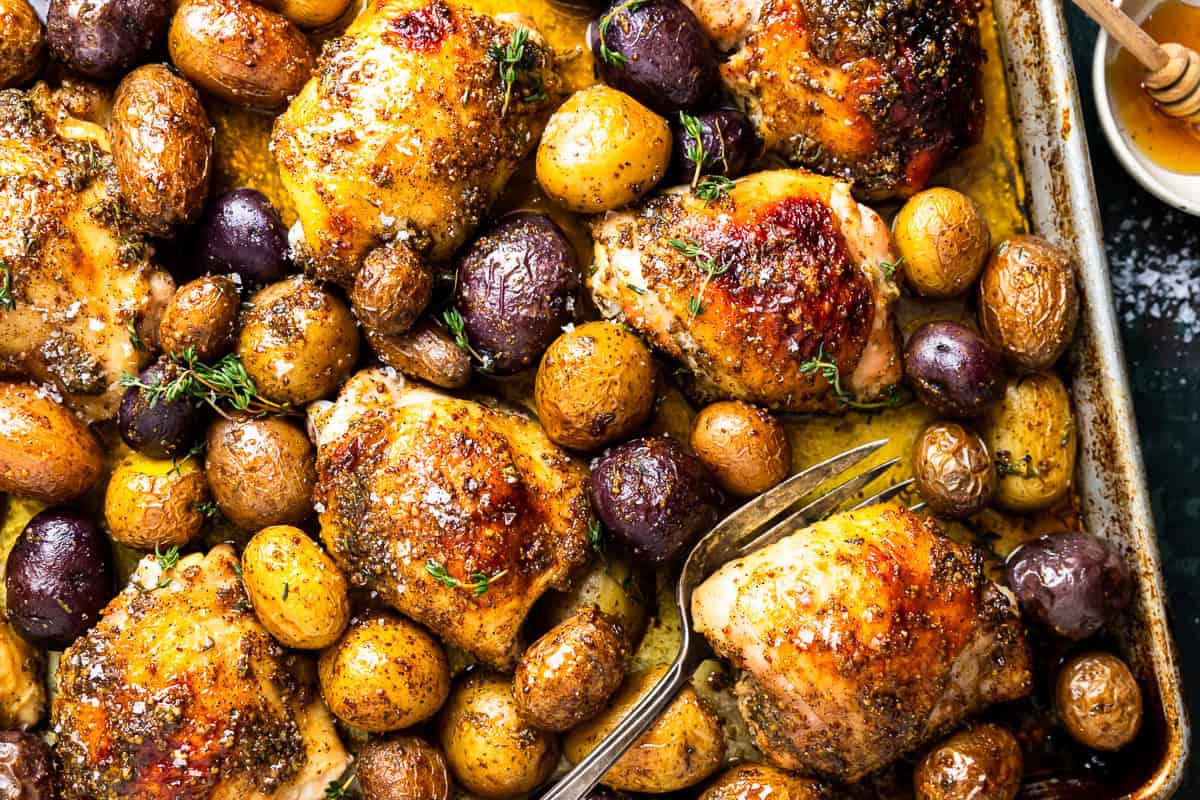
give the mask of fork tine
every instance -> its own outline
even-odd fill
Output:
[[[927,507],[927,503],[923,501],[915,504],[909,507],[909,511],[915,513],[922,511]]]
[[[875,480],[901,461],[901,457],[896,457],[880,464],[840,484],[807,505],[791,514],[760,535],[740,547],[737,552],[743,555],[774,543],[796,529],[797,523],[806,524],[820,519],[830,513],[855,493]]]
[[[893,499],[915,483],[914,478],[912,478],[899,482],[885,489],[853,506],[852,510],[857,510]]]

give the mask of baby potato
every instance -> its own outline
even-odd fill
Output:
[[[998,505],[1010,511],[1021,513],[1045,509],[1066,496],[1073,478],[1076,456],[1076,427],[1068,393],[1061,380],[1052,372],[1040,372],[1008,379],[1002,401],[991,407],[983,418],[982,433],[985,444],[995,460],[999,479],[995,499]]]
[[[39,722],[45,710],[46,694],[43,679],[45,665],[42,651],[28,642],[6,621],[0,618],[0,729],[31,728]]]
[[[314,449],[304,430],[290,420],[280,417],[221,419],[213,422],[208,429],[205,468],[211,492],[224,517],[241,530],[250,531],[281,524],[297,524],[309,518],[313,512],[311,497],[316,478]]]
[[[432,296],[433,282],[432,271],[412,248],[401,244],[392,244],[377,248],[368,254],[357,274],[350,298],[355,313],[364,326],[383,334],[399,334],[408,330],[428,304]]]
[[[791,471],[791,447],[783,426],[765,410],[741,401],[724,401],[712,404],[701,410],[694,420],[690,440],[691,447],[697,456],[709,469],[721,487],[732,494],[745,497],[761,493],[781,482]]]
[[[122,79],[115,93],[109,130],[116,173],[122,198],[129,209],[146,230],[158,236],[166,236],[180,226],[196,219],[208,194],[213,142],[213,130],[196,90],[189,82],[161,64],[149,64],[137,68]]]
[[[1119,657],[1106,653],[1084,653],[1075,657],[1064,666],[1057,679],[1055,698],[1057,713],[1071,736],[1086,746],[1098,750],[1115,751],[1130,743],[1140,730],[1143,714],[1143,703],[1140,688],[1130,669]]]
[[[377,612],[354,619],[339,641],[320,654],[318,669],[322,695],[331,712],[345,723],[376,733],[405,728],[432,717],[445,702],[450,690],[450,671],[443,649],[423,628],[403,617],[389,613]]]
[[[619,759],[602,780],[605,785],[624,791],[662,793],[683,789],[703,781],[722,765],[725,744],[718,718],[704,706],[692,686],[685,686],[650,729]],[[665,665],[630,674],[606,711],[572,730],[565,739],[564,750],[568,759],[578,764],[624,717],[635,702],[652,688],[668,670]]]
[[[626,437],[642,426],[653,412],[656,372],[649,350],[635,334],[612,322],[598,321],[579,326],[557,338],[543,356],[536,377],[534,398],[539,418],[549,437],[558,444],[575,449],[590,450]]]
[[[119,543],[141,550],[167,549],[171,547],[182,547],[194,539],[203,527],[206,517],[200,505],[210,499],[206,478],[196,457],[187,457],[177,460],[151,458],[135,451],[118,461],[108,484],[104,501],[104,513],[111,537]]]
[[[741,764],[723,773],[700,795],[699,800],[761,800],[766,797],[775,800],[832,800],[832,794],[827,786],[817,781],[799,776],[767,764]]]
[[[936,514],[956,518],[966,517],[981,511],[992,498],[997,485],[996,468],[987,446],[978,434],[956,423],[935,423],[925,429],[915,442],[912,460],[915,485],[922,497]]]
[[[65,406],[32,384],[0,382],[0,492],[35,499],[53,505],[78,498],[91,489],[100,478],[103,465],[103,454],[99,443],[90,430]]]
[[[203,362],[211,362],[225,355],[233,349],[240,303],[240,294],[237,286],[229,277],[209,275],[193,280],[179,288],[165,308],[159,326],[159,340],[164,352],[178,356],[189,347],[195,348],[197,358]]]
[[[511,681],[505,676],[477,671],[467,674],[458,681],[439,721],[440,740],[452,773],[457,783],[471,794],[498,800],[517,797],[531,791],[547,779],[559,759],[559,745],[554,735],[530,727],[518,714]]]
[[[409,330],[400,334],[391,335],[381,334],[367,327],[365,331],[368,344],[382,363],[403,373],[443,388],[461,388],[469,382],[472,372],[471,358],[467,351],[460,347],[445,329],[427,317],[420,320]]]
[[[294,526],[280,525],[262,529],[251,538],[242,555],[242,571],[245,587],[258,618],[273,637],[287,647],[299,649],[320,649],[336,643],[349,621],[348,587],[345,578],[334,563],[307,534]]]
[[[355,771],[365,800],[449,800],[452,794],[448,768],[445,757],[437,747],[416,736],[394,736],[384,739],[372,739],[357,752]]]
[[[314,70],[313,52],[304,34],[284,17],[249,0],[184,0],[175,12],[168,34],[168,48],[172,61],[182,74],[203,90],[229,103],[266,111],[280,110],[299,92]]]
[[[302,28],[319,28],[330,24],[338,20],[349,6],[351,0],[273,0],[264,4],[278,12],[287,19]]]
[[[15,88],[32,81],[45,61],[47,45],[45,32],[36,12],[28,0],[0,0],[0,31],[4,32],[0,40],[0,89]]]
[[[312,281],[300,276],[294,276],[266,287],[254,295],[244,316],[236,350],[260,393],[276,402],[300,405],[331,395],[349,376],[359,354],[359,337],[354,318],[345,304]]]
[[[646,575],[635,570],[628,559],[610,553],[604,560],[594,562],[574,580],[568,593],[551,592],[540,605],[541,623],[548,627],[560,624],[593,607],[620,625],[628,643],[632,646],[638,643],[646,629],[648,612],[647,599],[653,597],[653,584]]]
[[[894,220],[893,235],[896,246],[903,260],[903,270],[909,284],[922,296],[933,298],[948,298],[964,293],[978,277],[987,259],[990,246],[990,232],[982,210],[969,196],[948,188],[936,187],[919,192],[906,201]]]
[[[573,94],[550,118],[537,151],[536,172],[539,184],[551,198],[567,209],[580,213],[596,213],[626,206],[651,191],[666,173],[672,153],[672,135],[667,121],[625,93],[604,85],[596,85]]]
[[[914,788],[916,800],[1013,800],[1019,792],[1024,768],[1019,742],[1007,729],[994,724],[981,724],[951,736],[929,752],[922,758],[914,774]]]
[[[562,732],[597,714],[622,681],[629,648],[619,624],[592,606],[560,624],[539,639],[525,651],[518,662],[514,676],[514,693],[518,712],[525,721],[543,730]]]
[[[979,285],[979,319],[985,338],[1001,349],[1010,362],[1025,370],[1034,371],[1048,368],[1060,357],[1070,343],[1078,321],[1080,304],[1074,269],[1069,254],[1046,240],[1033,236],[1019,236],[1001,243],[985,269]]]

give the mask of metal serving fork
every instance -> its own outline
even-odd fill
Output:
[[[832,513],[848,499],[901,461],[895,457],[852,477],[801,507],[794,507],[821,485],[846,471],[886,445],[887,439],[878,440],[853,448],[798,473],[734,511],[695,544],[685,561],[676,589],[681,638],[678,654],[666,673],[653,688],[636,703],[607,737],[545,793],[538,800],[581,800],[654,723],[710,652],[707,643],[692,629],[691,602],[694,588],[725,562],[753,553]],[[891,486],[853,506],[858,509],[894,498],[914,482],[910,479]]]

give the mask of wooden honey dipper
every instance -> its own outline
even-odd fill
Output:
[[[1074,0],[1075,4],[1101,26],[1146,68],[1142,84],[1160,111],[1169,116],[1200,124],[1200,54],[1178,43],[1159,44],[1128,16],[1109,0]]]

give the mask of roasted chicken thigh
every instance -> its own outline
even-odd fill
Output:
[[[656,347],[680,361],[690,372],[689,387],[702,402],[731,397],[783,411],[832,411],[854,401],[879,399],[901,378],[892,305],[899,292],[890,271],[895,260],[889,231],[876,213],[854,201],[848,184],[802,171],[771,171],[743,178],[723,199],[711,203],[685,191],[668,192],[627,211],[611,212],[594,222],[595,270],[590,279],[591,295],[604,316],[628,322]],[[836,365],[836,382],[827,368],[813,367],[819,362]]]
[[[841,514],[798,532],[747,557],[726,564],[695,590],[692,611],[697,630],[741,672],[735,692],[756,744],[768,759],[783,768],[851,782],[882,766],[993,703],[1019,698],[1031,690],[1030,660],[1014,601],[983,575],[981,554],[941,535],[934,522],[891,504]]]

